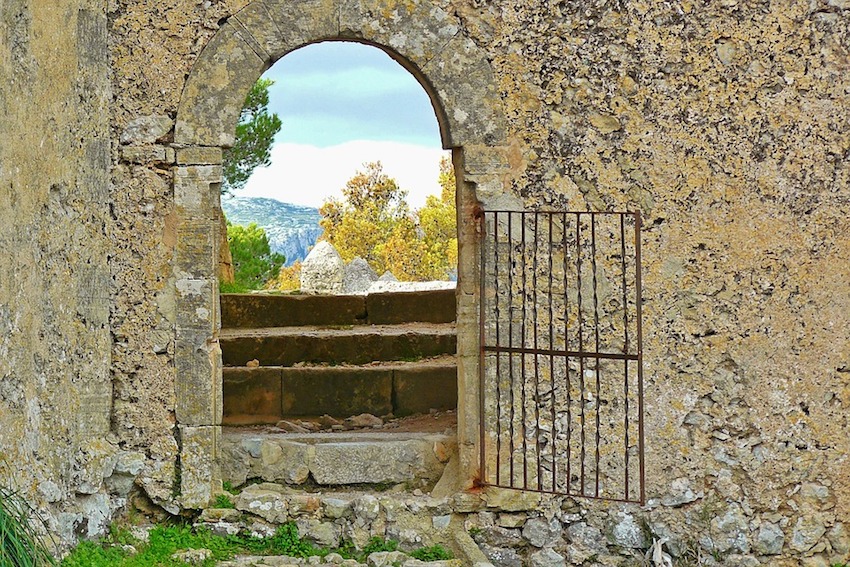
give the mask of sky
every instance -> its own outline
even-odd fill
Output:
[[[437,120],[427,94],[412,75],[378,48],[350,42],[324,42],[304,47],[285,56],[262,76],[276,81],[269,91],[269,110],[278,114],[283,124],[272,148],[270,167],[256,169],[244,188],[234,194],[238,196],[270,197],[285,202],[318,207],[330,196],[341,196],[341,188],[366,162],[381,161],[385,172],[409,192],[408,201],[413,208],[420,207],[428,194],[439,194],[438,176],[440,158],[448,153],[442,150]]]

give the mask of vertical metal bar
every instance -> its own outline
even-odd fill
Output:
[[[495,320],[496,324],[495,335],[495,343],[497,347],[501,347],[500,332],[501,319],[500,314],[499,271],[500,267],[499,260],[499,213],[494,211],[494,273],[495,307]],[[496,484],[501,484],[501,447],[502,443],[501,430],[501,392],[500,383],[501,371],[500,366],[501,356],[501,352],[496,351],[496,374],[495,378],[496,384]]]
[[[571,493],[571,474],[572,444],[571,435],[572,431],[571,392],[571,384],[569,370],[569,358],[567,355],[564,359],[565,385],[566,389],[567,425],[566,438],[567,436],[567,446],[566,455],[567,459],[566,474],[566,493]],[[562,236],[564,251],[563,267],[564,291],[564,350],[569,351],[569,305],[568,282],[568,267],[569,263],[568,254],[568,217],[566,211],[563,215],[563,231]]]
[[[552,457],[551,468],[552,466],[552,492],[556,492],[556,457],[557,453],[556,436],[556,409],[557,391],[555,379],[554,354],[550,354],[550,371],[551,395],[550,399],[551,419],[551,429],[550,438]],[[549,213],[549,232],[548,236],[549,246],[548,269],[549,295],[549,347],[550,351],[554,351],[555,347],[554,342],[554,320],[553,264],[554,248],[553,235],[554,213]]]
[[[479,379],[479,443],[480,477],[483,481],[487,479],[486,468],[485,439],[485,373],[485,315],[486,311],[485,307],[486,255],[486,213],[480,216],[480,228],[479,232],[481,253],[479,272]]]
[[[598,291],[596,231],[596,215],[591,215],[591,256],[593,291],[594,319],[595,353],[600,353],[599,319],[598,300]],[[594,363],[596,383],[595,440],[595,497],[599,497],[600,436],[600,415],[601,405],[600,401],[601,393],[601,375],[600,360],[597,356]]]
[[[509,348],[513,348],[513,269],[514,263],[512,221],[514,212],[507,212],[508,222],[508,232],[506,238],[508,242],[508,311],[509,333]],[[508,354],[509,374],[510,420],[509,453],[510,486],[514,486],[514,455],[515,449],[514,438],[515,434],[514,427],[515,416],[514,383],[513,350],[509,350]]]
[[[579,354],[580,417],[581,442],[580,451],[580,494],[584,496],[585,488],[585,467],[586,445],[585,418],[585,408],[584,357]],[[576,242],[577,264],[577,299],[578,352],[583,352],[583,329],[581,279],[581,259],[582,255],[581,236],[581,213],[576,213]]]
[[[629,440],[629,361],[627,358],[624,362],[624,426],[625,438],[624,467],[625,473],[624,486],[625,498],[629,499],[630,489],[630,469]],[[620,221],[621,258],[622,276],[623,309],[624,327],[624,354],[629,354],[630,348],[629,342],[628,313],[627,277],[626,270],[627,270],[625,240],[625,214],[620,214]]]
[[[538,291],[538,267],[539,245],[539,211],[535,211],[534,216],[534,239],[532,284],[533,288],[533,318],[534,332],[533,341],[535,351],[539,351],[538,333],[539,322],[538,313],[538,306],[539,302]],[[542,490],[541,482],[542,470],[541,464],[540,423],[539,367],[539,354],[535,352],[534,357],[534,382],[535,392],[534,396],[535,430],[535,441],[537,468],[537,489]]]
[[[638,408],[640,483],[640,503],[645,505],[645,466],[644,443],[644,418],[643,395],[643,367],[642,363],[643,357],[642,332],[642,287],[641,264],[641,242],[640,237],[642,221],[640,212],[638,210],[635,214],[635,237],[636,289],[637,345],[638,367]]]
[[[522,343],[523,352],[520,353],[521,361],[521,371],[522,437],[523,481],[523,488],[528,488],[528,454],[526,429],[527,423],[526,392],[526,322],[527,308],[526,304],[527,278],[527,270],[526,215],[526,211],[521,211],[521,218],[522,225],[521,234],[522,264],[522,321],[521,325]]]

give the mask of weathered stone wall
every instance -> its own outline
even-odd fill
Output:
[[[110,157],[109,104],[111,93],[107,52],[107,22],[102,3],[84,0],[40,2],[12,0],[0,8],[0,190],[0,366],[0,482],[24,493],[44,512],[52,528],[68,540],[76,533],[93,535],[103,530],[112,511],[120,505],[119,470],[128,464],[128,456],[120,454],[110,431],[111,402],[109,313],[113,286],[107,263],[110,237],[117,231],[109,212]]]
[[[450,122],[496,113],[507,129],[480,142],[504,146],[498,153],[468,146],[456,156],[467,228],[471,225],[471,189],[487,205],[556,205],[580,210],[639,209],[644,213],[644,306],[648,508],[625,510],[671,540],[681,554],[694,533],[705,551],[744,564],[799,565],[847,559],[850,516],[850,378],[850,244],[845,217],[850,203],[850,7],[845,0],[680,2],[551,2],[454,0],[369,2],[374,25],[357,29],[357,15],[328,0],[302,2],[317,18],[273,23],[283,37],[368,37],[385,33],[399,53],[420,65],[432,95],[445,105],[442,122],[445,144],[454,145]],[[14,0],[4,3],[0,17],[1,133],[0,162],[0,238],[7,253],[0,258],[0,421],[5,480],[19,464],[31,470],[29,491],[53,503],[54,517],[86,534],[103,528],[90,512],[120,504],[125,482],[108,497],[101,477],[141,473],[137,481],[160,504],[176,511],[179,482],[209,474],[203,462],[214,458],[214,402],[203,419],[179,419],[180,406],[216,392],[175,391],[175,376],[185,374],[190,357],[214,368],[216,347],[199,328],[180,328],[180,308],[202,313],[214,331],[216,310],[191,301],[216,293],[182,262],[198,253],[182,235],[196,228],[181,211],[194,199],[210,199],[216,190],[218,149],[174,147],[173,129],[189,72],[221,26],[232,25],[220,47],[254,24],[229,17],[247,5],[247,0],[111,0],[108,5],[80,0]],[[447,69],[469,52],[468,38],[490,59],[498,98],[439,90]],[[584,525],[604,531],[612,510],[584,503],[582,512],[560,514],[580,538]],[[438,66],[410,31],[418,28],[434,39],[449,35]],[[461,282],[459,324],[474,316],[475,282]],[[468,239],[461,256],[474,274],[475,251]],[[475,416],[461,415],[461,435],[474,434]],[[461,345],[461,366],[474,359],[474,345]],[[209,194],[182,193],[200,178]],[[76,473],[84,463],[100,463],[97,473]],[[266,0],[268,15],[288,4]],[[221,103],[238,104],[240,93],[233,91]],[[490,108],[463,108],[473,100]]]
[[[842,225],[850,194],[847,84],[850,12],[841,0],[772,4],[761,2],[682,3],[604,2],[588,3],[468,2],[435,2],[453,18],[432,23],[435,30],[456,26],[490,56],[501,97],[499,113],[507,119],[511,191],[529,206],[553,204],[575,209],[640,209],[644,214],[644,313],[647,407],[649,519],[653,528],[680,543],[696,530],[716,539],[704,543],[705,552],[766,559],[776,551],[790,559],[815,554],[812,564],[846,554],[840,534],[850,518],[850,488],[847,483],[849,326],[848,240]],[[236,3],[121,3],[112,16],[111,34],[116,97],[115,133],[138,116],[175,114],[186,74],[221,20],[243,6]],[[126,260],[116,255],[115,265],[140,274],[121,295],[132,309],[145,312],[115,334],[138,342],[169,319],[167,256],[170,206],[168,176],[166,147],[133,154],[139,164],[116,167],[116,188],[135,183],[138,197],[123,197],[114,214],[130,227],[147,204],[144,238],[130,238]],[[121,438],[143,447],[173,434],[156,413],[167,417],[170,349],[145,354],[116,342],[116,368],[133,361],[120,377],[142,393],[125,402],[118,387],[116,422]],[[475,179],[477,160],[458,161],[485,201],[499,202],[487,179]],[[388,2],[375,20],[403,19],[412,6]],[[781,531],[784,545],[758,543]],[[282,29],[310,26],[310,22],[278,22]],[[314,3],[317,15],[333,5]],[[446,107],[448,116],[471,109]]]

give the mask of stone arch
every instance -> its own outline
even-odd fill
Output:
[[[177,306],[175,358],[177,405],[175,411],[181,439],[181,503],[188,508],[205,506],[218,476],[216,467],[222,410],[219,300],[217,287],[220,166],[222,149],[232,146],[238,115],[247,92],[264,71],[284,55],[307,44],[330,40],[357,41],[380,47],[415,76],[431,98],[440,127],[443,147],[453,150],[458,186],[459,289],[458,298],[458,348],[460,484],[471,482],[477,471],[478,407],[478,241],[475,220],[479,204],[503,199],[509,163],[505,127],[492,69],[484,51],[463,34],[458,21],[442,7],[427,0],[301,0],[255,0],[225,22],[199,56],[184,87],[176,119],[174,144],[177,148],[174,187],[178,242],[174,266]]]

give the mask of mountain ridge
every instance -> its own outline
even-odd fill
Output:
[[[286,265],[290,265],[296,261],[304,259],[323,231],[318,224],[321,216],[316,208],[286,203],[272,198],[258,197],[223,196],[221,200],[222,209],[228,221],[234,224],[247,225],[253,222],[265,230],[268,236],[271,250],[286,255]]]

